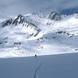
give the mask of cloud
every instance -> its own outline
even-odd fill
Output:
[[[60,10],[69,8],[78,7],[78,0],[0,0],[0,15],[6,15],[4,16],[12,15],[16,15],[20,13],[24,14],[28,12],[39,11],[40,10],[44,12],[44,11],[47,12],[47,10],[50,10],[48,9],[53,10]]]

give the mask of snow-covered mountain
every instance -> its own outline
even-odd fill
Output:
[[[6,20],[1,20],[0,25],[0,58],[9,57],[22,57],[26,56],[43,55],[47,55],[60,54],[69,53],[78,52],[78,46],[77,48],[78,44],[77,42],[78,40],[78,14],[68,15],[69,16],[65,15],[62,15],[56,12],[52,12],[49,14],[45,16],[47,17],[43,17],[36,14],[30,14],[32,13],[24,15],[19,14],[17,17],[13,18],[5,19]]]

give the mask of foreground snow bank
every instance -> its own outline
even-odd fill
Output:
[[[78,78],[78,55],[77,53],[75,54],[69,54],[61,55],[47,56],[33,57],[17,58],[4,59],[0,59],[0,77],[3,78]]]

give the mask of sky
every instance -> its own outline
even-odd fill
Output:
[[[60,10],[73,8],[78,7],[78,0],[0,0],[0,16],[12,16],[20,14],[25,14],[31,12],[36,12],[41,11],[42,12],[46,12],[50,10],[50,11],[53,10],[59,11]]]

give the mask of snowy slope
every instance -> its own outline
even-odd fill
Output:
[[[76,14],[71,15],[67,16],[63,15],[60,15],[60,19],[59,20],[55,19],[54,18],[58,18],[58,15],[54,15],[53,18],[51,18],[46,17],[42,17],[36,14],[25,14],[27,15],[22,16],[24,15],[18,15],[17,17],[3,20],[1,20],[0,27],[0,58],[2,58],[7,57],[5,58],[14,57],[22,57],[38,55],[51,55],[58,54],[71,53],[78,52],[78,46],[77,48],[78,44],[77,42],[78,40],[78,15]]]
[[[47,56],[33,57],[17,58],[1,59],[0,60],[0,77],[3,78],[78,78],[78,53],[74,54],[71,54],[61,55]]]

